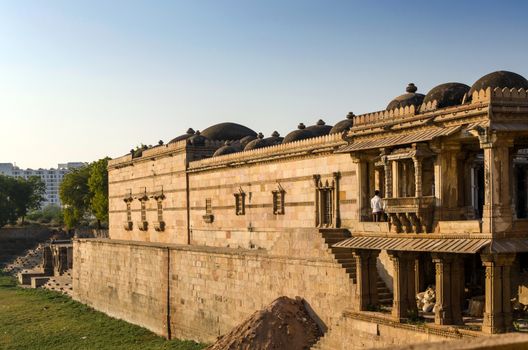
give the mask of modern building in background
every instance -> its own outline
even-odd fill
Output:
[[[64,175],[73,169],[86,165],[82,162],[69,162],[67,163],[58,164],[58,168],[44,169],[22,169],[11,163],[0,163],[0,175],[8,176],[27,179],[32,176],[40,177],[46,186],[45,198],[42,203],[42,207],[49,205],[53,205],[62,206],[59,197],[59,187]]]

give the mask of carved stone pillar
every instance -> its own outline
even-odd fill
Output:
[[[460,220],[458,208],[459,188],[458,159],[460,151],[460,144],[456,143],[442,144],[435,165],[435,194],[437,198],[435,213],[435,220]]]
[[[513,144],[512,140],[502,139],[500,141],[481,143],[481,147],[484,151],[484,186],[485,198],[483,212],[483,232],[491,233],[493,234],[506,231],[511,228],[512,220],[511,194],[510,189],[511,160],[509,154],[509,149]]]
[[[320,175],[313,175],[314,185],[315,198],[314,199],[314,215],[315,227],[319,227],[321,223],[320,216],[320,193],[319,189],[320,181]]]
[[[392,198],[393,194],[393,184],[392,167],[391,163],[384,154],[382,158],[384,168],[385,176],[385,186],[384,190],[386,199],[387,198]]]
[[[401,197],[400,186],[401,188],[401,167],[399,162],[395,160],[391,161],[392,165],[392,196],[396,198]]]
[[[335,228],[339,228],[341,223],[340,218],[339,192],[340,188],[340,180],[341,176],[340,172],[334,172],[333,175],[334,183],[333,196],[334,204],[333,227]]]
[[[441,325],[446,325],[453,324],[458,325],[463,324],[461,309],[461,293],[463,288],[461,274],[463,274],[463,269],[460,257],[455,254],[439,254],[433,254],[433,262],[435,263],[436,275],[436,294],[435,317],[435,323]]]
[[[423,264],[419,255],[415,260],[415,294],[419,293],[425,289],[424,280],[424,274],[423,270],[424,270]]]
[[[516,255],[512,253],[510,254],[481,254],[482,263],[485,268],[485,308],[482,331],[490,334],[507,332],[513,329],[511,306],[511,292],[510,269]]]
[[[415,172],[414,171],[415,179],[415,197],[421,197],[422,195],[422,159],[418,157],[413,157],[413,160]]]
[[[394,268],[393,279],[393,302],[392,315],[396,320],[400,321],[407,318],[417,316],[418,313],[415,298],[415,269],[414,264],[417,257],[417,253],[400,251],[388,251],[389,256],[393,263]]]
[[[379,250],[374,250],[354,249],[353,254],[356,264],[356,300],[359,311],[364,311],[369,309],[369,307],[376,306],[378,302],[377,281],[378,277],[376,263],[377,265],[377,258],[380,252]]]

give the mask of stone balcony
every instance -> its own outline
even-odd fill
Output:
[[[435,196],[424,196],[420,197],[410,197],[388,198],[384,198],[385,206],[385,210],[389,218],[390,231],[394,233],[422,233],[431,232],[432,223],[435,200]]]

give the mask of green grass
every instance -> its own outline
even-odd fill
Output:
[[[27,289],[18,287],[12,277],[0,274],[0,349],[115,349],[162,349],[195,350],[201,349],[205,346],[192,342],[174,340],[170,341],[158,336],[143,328],[107,316],[86,306],[58,293],[40,289]]]

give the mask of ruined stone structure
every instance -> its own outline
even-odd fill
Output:
[[[109,162],[110,220],[109,239],[77,240],[74,244],[74,297],[119,318],[138,323],[166,336],[212,341],[257,309],[282,295],[304,297],[327,332],[317,347],[324,348],[328,338],[340,339],[350,347],[355,337],[346,338],[346,333],[369,334],[381,345],[512,331],[514,316],[510,301],[524,290],[521,272],[528,267],[528,80],[514,73],[501,71],[482,76],[472,87],[458,83],[440,84],[424,96],[410,83],[406,92],[389,103],[386,110],[357,116],[352,114],[332,127],[321,121],[312,126],[301,125],[283,138],[277,133],[267,138],[241,125],[230,123],[217,124],[200,132],[191,130],[166,144],[137,150]],[[437,297],[433,319],[422,328],[405,323],[419,315],[415,294],[434,284]],[[469,322],[463,313],[469,300],[483,294],[485,302],[483,317]],[[379,189],[385,204],[385,220],[373,223],[369,200]],[[408,336],[396,341],[403,328]],[[390,313],[377,312],[383,304]]]

